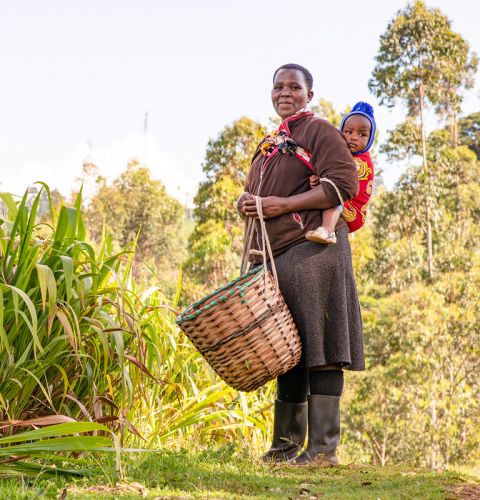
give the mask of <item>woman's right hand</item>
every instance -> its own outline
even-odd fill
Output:
[[[254,199],[254,197],[251,193],[245,192],[241,194],[237,200],[236,207],[242,217],[243,218],[246,214],[244,204],[245,201]]]

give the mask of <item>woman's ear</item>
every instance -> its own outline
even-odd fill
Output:
[[[308,101],[306,102],[310,103],[313,98],[314,94],[314,93],[311,89],[309,92],[308,90],[307,97]]]

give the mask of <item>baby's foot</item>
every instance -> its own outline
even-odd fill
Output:
[[[312,241],[323,244],[336,244],[336,236],[334,231],[330,232],[326,228],[322,226],[313,231],[308,231],[306,235],[306,239]]]

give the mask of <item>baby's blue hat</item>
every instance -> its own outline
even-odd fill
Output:
[[[364,116],[369,120],[371,125],[371,129],[369,139],[367,145],[365,149],[354,154],[359,154],[368,151],[371,147],[374,141],[376,129],[376,125],[374,117],[373,107],[369,104],[365,102],[361,101],[355,104],[351,112],[344,116],[341,122],[339,130],[342,131],[346,120],[353,115],[360,115]]]

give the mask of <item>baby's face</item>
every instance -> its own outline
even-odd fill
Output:
[[[369,120],[364,115],[351,115],[346,121],[342,130],[342,134],[346,140],[349,148],[352,153],[358,152],[364,150],[367,146],[371,130],[371,125]]]

